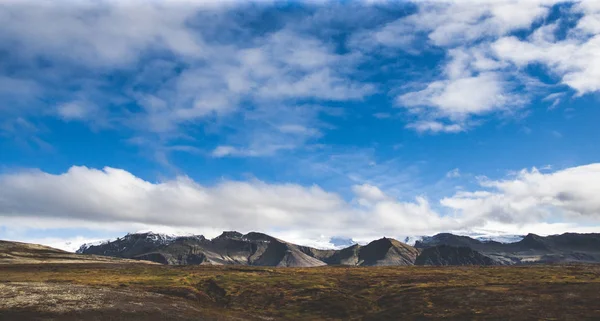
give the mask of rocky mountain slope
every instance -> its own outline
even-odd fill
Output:
[[[356,245],[340,250],[323,250],[297,245],[283,241],[265,234],[253,232],[244,235],[237,232],[225,232],[219,236],[211,240],[201,236],[168,237],[160,234],[150,233],[129,234],[116,240],[97,245],[83,245],[77,252],[83,254],[92,254],[151,261],[171,265],[185,265],[192,264],[273,266],[294,267],[309,267],[327,265],[352,265],[375,266],[398,265],[413,265],[419,251],[410,246],[393,239],[383,238],[372,242],[364,246]]]
[[[570,262],[593,263],[600,262],[600,234],[596,233],[584,234],[568,233],[543,237],[535,234],[529,234],[519,241],[511,243],[503,243],[492,241],[480,241],[469,237],[444,233],[425,238],[415,243],[415,248],[425,249],[441,245],[467,247],[493,259],[497,262],[503,264],[551,263],[566,263]]]
[[[422,251],[415,261],[415,265],[451,266],[458,266],[479,265],[483,266],[492,265],[498,265],[498,262],[468,247],[458,247],[447,245],[439,245],[433,247],[427,248]]]

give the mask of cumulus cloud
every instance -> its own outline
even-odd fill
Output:
[[[83,227],[98,226],[162,226],[178,229],[200,230],[204,229],[276,232],[300,238],[313,239],[324,236],[341,236],[365,239],[388,235],[392,236],[429,234],[444,231],[466,230],[494,226],[517,229],[525,225],[564,223],[588,222],[600,220],[600,205],[596,193],[600,188],[600,164],[592,164],[548,173],[543,173],[535,169],[521,171],[514,177],[503,180],[481,179],[482,190],[461,192],[440,200],[441,209],[436,210],[425,196],[416,196],[413,202],[404,202],[393,198],[374,185],[363,184],[352,187],[354,199],[350,201],[316,186],[304,186],[293,184],[271,184],[260,181],[224,181],[212,186],[201,185],[186,177],[181,177],[160,182],[149,182],[120,169],[108,168],[101,170],[73,166],[68,172],[57,175],[36,171],[27,171],[1,175],[0,180],[0,216],[6,224],[20,220],[35,220],[44,224],[60,222],[60,226]]]
[[[466,218],[488,220],[511,224],[536,223],[543,222],[547,220],[562,220],[569,222],[580,219],[596,221],[600,219],[600,200],[595,196],[600,189],[600,164],[591,164],[582,166],[569,168],[549,173],[542,173],[536,168],[520,171],[514,178],[502,180],[495,180],[481,179],[480,185],[491,190],[470,192],[462,191],[453,196],[441,200],[442,205],[460,212]]]
[[[356,196],[356,199],[359,204],[368,206],[376,202],[385,200],[390,198],[382,192],[378,187],[368,184],[362,184],[360,185],[355,185],[351,188]]]
[[[416,202],[398,202],[386,196],[374,187],[357,187],[357,196],[372,202],[356,208],[335,193],[328,192],[317,186],[306,187],[293,184],[269,184],[259,181],[225,181],[213,186],[203,186],[186,177],[155,183],[143,180],[126,171],[112,168],[99,170],[82,167],[72,167],[68,172],[57,175],[36,171],[3,175],[0,181],[0,216],[7,218],[38,218],[42,220],[65,220],[116,225],[138,223],[176,227],[188,227],[268,231],[301,231],[310,236],[319,235],[376,236],[376,234],[398,235],[411,231],[427,231],[443,228],[452,221],[441,217],[432,211],[426,199],[418,198]]]
[[[505,85],[500,75],[495,73],[483,73],[476,76],[437,81],[428,84],[426,88],[420,91],[407,93],[402,95],[397,98],[397,103],[402,106],[410,108],[415,107],[426,107],[430,106],[435,108],[435,112],[452,119],[462,120],[466,118],[470,115],[474,115],[486,113],[496,109],[500,109],[511,104],[504,90]],[[421,109],[416,112],[422,112]]]

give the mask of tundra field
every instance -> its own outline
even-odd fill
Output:
[[[346,267],[280,268],[229,266],[169,266],[127,262],[119,263],[48,263],[0,264],[0,320],[426,320],[439,318],[461,320],[528,320],[535,319],[558,320],[600,320],[600,265],[555,265],[468,267]]]

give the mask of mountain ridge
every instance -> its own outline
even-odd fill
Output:
[[[421,250],[437,246],[445,245],[458,247],[463,246],[467,247],[493,259],[501,264],[559,263],[579,262],[584,263],[600,263],[600,233],[567,233],[545,236],[529,233],[520,241],[509,243],[503,243],[492,241],[481,241],[465,236],[459,236],[448,233],[440,233],[416,242],[415,247]]]
[[[329,265],[355,265],[359,266],[412,265],[419,251],[411,246],[391,238],[382,238],[363,246],[356,244],[342,250],[320,249],[290,243],[263,233],[251,232],[244,234],[234,231],[226,231],[212,239],[208,239],[201,235],[174,237],[150,232],[129,234],[115,240],[98,244],[83,244],[76,253],[102,255],[135,259],[148,260],[164,264],[180,265],[195,264],[204,264],[223,265],[234,264],[243,265],[295,267],[307,267]]]
[[[391,238],[384,237],[364,245],[356,244],[340,249],[321,249],[294,244],[263,233],[251,232],[245,234],[235,231],[226,231],[214,238],[208,239],[201,235],[173,236],[150,232],[128,234],[121,238],[95,245],[83,244],[76,253],[112,256],[122,258],[144,260],[173,265],[207,264],[216,265],[241,265],[295,267],[313,267],[327,265],[372,266],[415,265],[420,255],[428,255],[428,259],[421,259],[436,265],[502,265],[544,263],[581,262],[589,263],[600,262],[600,234],[588,234],[566,233],[561,235],[541,236],[530,233],[517,242],[503,243],[491,240],[479,240],[468,236],[442,233],[416,240],[415,247]],[[436,246],[436,250],[425,251]]]

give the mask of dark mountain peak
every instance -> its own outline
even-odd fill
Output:
[[[392,246],[395,242],[402,243],[392,238],[384,237],[381,238],[373,241],[364,246],[366,247],[371,246],[373,247],[378,246]]]
[[[369,244],[373,243],[390,244],[391,244],[391,240],[393,239],[386,237],[382,237],[382,238],[375,240],[369,243]]]
[[[542,237],[536,234],[532,233],[528,233],[524,238],[524,240],[530,239],[531,240],[540,240],[544,237]]]
[[[277,239],[273,237],[263,233],[255,232],[250,232],[244,235],[243,234],[243,238],[248,240],[255,241],[259,241],[268,242],[277,240]]]
[[[458,235],[457,235],[450,233],[440,233],[436,235],[433,237],[439,240],[447,240],[458,241],[468,243],[479,243],[481,242],[477,240],[468,236]]]
[[[244,236],[242,233],[235,231],[224,231],[222,234],[215,238],[216,239],[240,239]]]
[[[445,232],[443,233],[439,233],[434,235],[433,237],[436,238],[445,238],[458,236],[459,235],[455,235],[451,233],[447,233]]]
[[[359,264],[364,265],[412,265],[415,259],[418,254],[418,250],[413,247],[391,238],[384,237],[373,241],[359,249]]]
[[[438,246],[426,248],[419,254],[415,261],[415,265],[433,265],[437,266],[460,265],[497,265],[497,263],[492,259],[468,247],[457,247],[446,245],[438,245]]]
[[[516,243],[520,246],[536,250],[547,250],[549,246],[544,237],[531,233],[529,233],[520,241]]]

